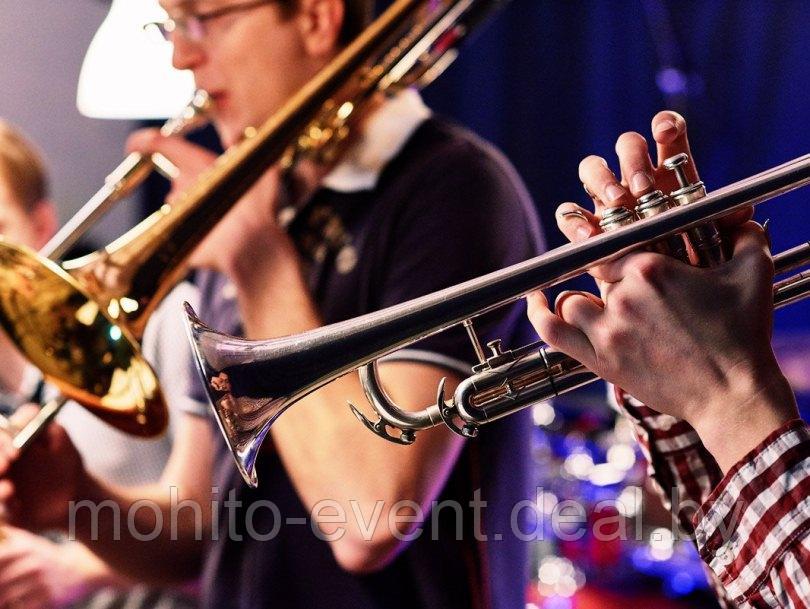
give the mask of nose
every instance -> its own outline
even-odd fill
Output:
[[[173,49],[172,58],[172,63],[175,68],[179,70],[194,70],[202,65],[205,60],[205,52],[201,45],[180,32],[175,32],[172,38]]]

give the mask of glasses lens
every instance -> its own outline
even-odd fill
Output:
[[[161,43],[165,42],[169,40],[169,33],[165,23],[159,22],[152,22],[144,25],[143,30],[152,42]]]

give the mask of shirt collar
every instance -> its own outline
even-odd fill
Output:
[[[421,124],[431,116],[431,111],[424,103],[416,90],[406,89],[385,100],[379,109],[370,116],[357,142],[346,151],[341,161],[327,175],[322,181],[323,186],[335,191],[348,193],[374,189],[386,164],[398,154],[411,136]]]

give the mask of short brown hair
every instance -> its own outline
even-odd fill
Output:
[[[0,118],[0,175],[7,183],[9,188],[18,201],[26,210],[30,210],[39,202],[48,197],[48,180],[44,163],[40,154],[31,142],[16,128]]]
[[[338,41],[341,46],[347,45],[363,31],[368,26],[372,19],[374,12],[375,0],[344,0],[345,13],[343,22]],[[280,0],[280,4],[285,14],[289,15],[293,14],[298,7],[298,0]]]

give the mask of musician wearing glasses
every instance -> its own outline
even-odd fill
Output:
[[[529,496],[528,455],[530,425],[524,416],[508,418],[483,439],[471,444],[443,429],[422,434],[412,447],[396,446],[362,430],[346,405],[365,403],[358,377],[351,373],[311,395],[274,425],[258,463],[259,489],[251,490],[241,479],[224,444],[197,444],[201,459],[196,479],[214,476],[217,520],[205,509],[201,515],[214,531],[204,555],[202,587],[205,607],[453,608],[522,606],[528,548],[509,533],[511,507]],[[374,100],[340,156],[329,164],[305,164],[293,175],[272,168],[213,231],[192,258],[199,272],[200,316],[216,328],[256,339],[289,335],[386,307],[529,258],[542,248],[538,221],[519,178],[501,155],[469,133],[433,115],[413,90]],[[171,19],[156,26],[173,45],[175,67],[193,71],[197,86],[210,93],[212,121],[226,149],[234,145],[273,114],[367,25],[372,2],[365,0],[295,0],[255,2],[166,0],[163,4]],[[380,366],[382,379],[391,397],[406,408],[419,409],[436,400],[436,388],[445,376],[449,393],[478,359],[464,331],[460,329],[423,341]],[[179,540],[171,540],[168,532],[152,542],[113,541],[105,519],[95,549],[131,575],[152,581],[171,578],[179,567],[186,572],[202,558],[202,544],[183,535],[194,529],[194,510],[180,510]],[[147,131],[132,135],[130,150],[161,152],[181,169],[170,196],[176,196],[216,160],[214,155],[183,140]],[[126,511],[139,497],[95,480],[63,454],[52,466],[51,497],[112,500]],[[523,311],[512,307],[481,319],[479,333],[521,343]],[[26,498],[25,479],[17,474],[13,493],[28,519],[43,517]],[[488,503],[482,522],[475,522],[472,503]],[[65,512],[52,508],[48,517],[64,527]],[[451,503],[433,518],[430,510],[434,502]],[[49,436],[51,449],[64,441],[54,429]],[[480,535],[499,534],[503,540],[480,543]],[[0,493],[13,494],[8,480],[0,482]],[[180,497],[197,496],[178,483]],[[170,522],[169,507],[164,499],[161,515]],[[40,459],[48,460],[47,447],[39,446]],[[88,522],[77,523],[82,538]],[[205,460],[216,454],[213,469]]]
[[[669,499],[674,488],[682,502],[671,507],[685,529],[694,533],[700,554],[720,583],[720,596],[738,607],[807,607],[810,599],[810,433],[798,413],[795,398],[774,357],[771,345],[774,271],[766,235],[746,211],[722,220],[721,229],[733,254],[729,262],[713,268],[696,268],[659,253],[638,252],[591,269],[601,296],[578,292],[562,293],[552,313],[542,293],[529,295],[529,316],[541,337],[621,389],[615,390],[619,407],[634,421],[654,478]],[[571,241],[580,241],[601,232],[598,221],[607,207],[633,207],[638,198],[657,188],[669,193],[676,186],[660,162],[679,153],[689,153],[685,121],[675,113],[663,112],[651,123],[660,164],[653,166],[645,139],[637,133],[625,133],[616,143],[621,178],[616,178],[604,159],[590,156],[580,164],[580,178],[595,202],[594,213],[570,202],[557,209],[558,226]],[[684,509],[691,501],[699,509],[691,514]],[[689,169],[691,182],[698,178],[695,169]]]
[[[133,609],[158,605],[167,609],[194,606],[193,598],[172,590],[138,588],[82,544],[57,535],[38,536],[18,527],[0,524],[0,606],[18,609],[52,609],[64,607],[104,609],[124,605]],[[48,181],[44,163],[32,144],[13,126],[0,119],[0,232],[6,240],[35,249],[41,248],[55,233],[57,225],[56,209],[48,196]],[[161,439],[147,443],[137,441],[99,421],[74,404],[67,404],[58,419],[76,445],[89,471],[101,479],[134,485],[158,480],[172,451],[172,437],[181,424],[175,416],[171,432]],[[26,412],[36,412],[35,404],[42,403],[53,390],[45,386],[37,369],[25,361],[4,332],[0,332],[0,407],[3,416],[26,416]],[[145,354],[156,361],[165,353],[166,341],[183,339],[176,332],[179,301],[173,300],[151,321],[144,343]],[[180,381],[171,366],[163,366],[163,373],[173,379],[167,395],[171,399]],[[185,286],[184,297],[192,297]]]

